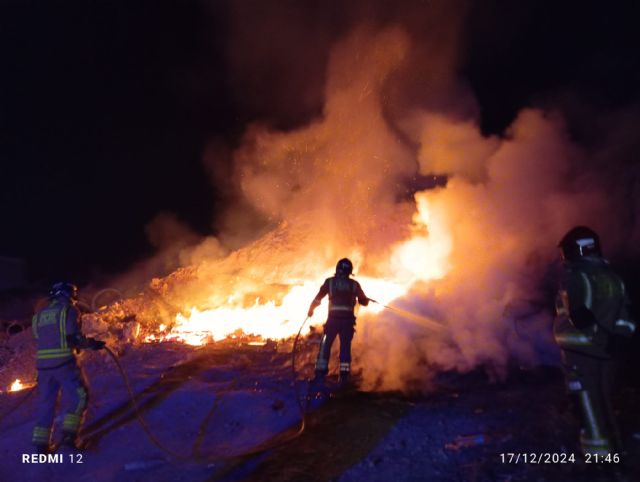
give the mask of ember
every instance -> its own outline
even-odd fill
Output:
[[[35,383],[22,383],[20,379],[16,379],[11,385],[8,391],[11,392],[15,392],[23,390],[35,386]]]

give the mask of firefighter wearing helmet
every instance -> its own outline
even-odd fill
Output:
[[[628,299],[623,281],[614,271],[602,255],[599,237],[593,230],[582,225],[572,229],[563,237],[558,246],[562,252],[563,266],[560,287],[556,300],[556,317],[554,321],[554,337],[562,352],[563,366],[569,394],[580,411],[581,426],[580,441],[583,452],[605,456],[622,450],[620,437],[611,404],[611,395],[615,366],[612,344],[618,337],[631,337],[637,328],[630,316]]]
[[[356,319],[354,313],[356,301],[361,305],[366,306],[369,302],[360,285],[356,280],[350,278],[353,271],[353,265],[349,259],[343,258],[337,262],[335,275],[325,280],[318,293],[310,305],[308,316],[312,317],[315,309],[320,303],[324,296],[329,295],[328,318],[324,326],[324,330],[315,367],[315,384],[322,383],[328,371],[331,347],[336,337],[340,336],[340,384],[343,388],[348,385],[351,362],[351,344],[354,333]]]
[[[52,434],[56,402],[61,389],[64,414],[62,425],[62,445],[77,450],[77,436],[87,405],[87,388],[74,353],[74,349],[89,349],[96,350],[104,348],[105,342],[82,336],[79,325],[80,312],[76,307],[78,290],[76,286],[70,283],[62,282],[53,285],[49,293],[50,304],[34,315],[32,321],[32,331],[37,343],[36,361],[38,385],[38,410],[37,423],[33,430],[33,443],[38,452],[46,453],[51,450]]]

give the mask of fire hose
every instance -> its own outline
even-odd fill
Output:
[[[303,321],[295,337],[291,354],[292,379],[295,389],[296,401],[300,414],[300,426],[293,434],[285,435],[259,445],[250,450],[237,454],[224,456],[202,457],[197,454],[208,423],[220,402],[221,397],[217,397],[211,409],[200,425],[198,433],[194,443],[191,455],[180,454],[162,444],[148,426],[138,406],[130,381],[117,356],[108,347],[104,348],[116,365],[120,375],[124,382],[136,416],[137,420],[152,443],[161,450],[176,459],[186,461],[199,461],[208,462],[249,456],[273,449],[298,437],[303,433],[306,427],[306,406],[302,403],[297,381],[296,362],[297,347],[302,331],[308,320],[308,315]],[[383,304],[376,300],[370,298],[369,300],[410,320],[433,329],[443,331],[445,327],[425,317],[411,313],[402,309]],[[0,422],[25,402],[36,390],[29,390],[17,404],[0,417]],[[234,380],[233,387],[238,380]]]
[[[116,355],[115,355],[111,349],[105,346],[104,348],[113,360],[124,382],[130,398],[138,422],[151,442],[162,451],[175,458],[181,460],[190,460],[194,457],[180,454],[167,447],[162,444],[149,428],[140,411],[132,388],[128,377]]]
[[[294,340],[294,343],[292,349],[291,367],[292,369],[292,377],[295,389],[296,400],[301,416],[301,423],[299,433],[300,435],[304,431],[306,424],[306,404],[304,405],[302,404],[297,382],[297,375],[295,363],[296,359],[297,346],[300,336],[305,325],[309,318],[309,316],[307,316],[302,323]]]
[[[296,390],[296,400],[301,416],[300,427],[292,434],[283,434],[279,437],[275,437],[269,441],[258,445],[249,450],[237,454],[222,456],[199,456],[198,452],[209,421],[221,401],[221,397],[217,397],[212,407],[201,423],[190,455],[180,454],[165,446],[150,429],[139,408],[131,383],[118,358],[109,347],[103,347],[113,360],[124,382],[138,422],[149,439],[157,448],[176,459],[184,461],[210,462],[227,460],[254,455],[276,448],[300,436],[305,428],[306,418],[305,409],[300,400],[295,377],[295,353],[298,339],[308,318],[307,316],[302,324],[294,342],[292,353],[292,365]],[[232,389],[237,382],[237,378],[228,390]]]

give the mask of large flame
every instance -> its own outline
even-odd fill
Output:
[[[241,147],[234,152],[234,171],[242,196],[274,229],[222,257],[218,245],[201,245],[211,256],[193,251],[197,259],[182,264],[188,266],[150,284],[150,294],[117,306],[111,313],[123,319],[132,313],[145,326],[142,337],[146,341],[173,340],[198,345],[244,334],[264,339],[284,339],[296,334],[322,281],[332,274],[337,259],[347,256],[355,263],[356,276],[367,296],[380,302],[361,308],[358,317],[373,317],[395,299],[407,294],[416,285],[445,277],[449,270],[453,239],[443,204],[431,202],[438,190],[417,191],[412,201],[405,198],[406,180],[417,174],[415,155],[389,126],[384,104],[386,81],[407,57],[411,41],[400,28],[391,27],[375,34],[366,28],[357,30],[334,48],[328,67],[324,111],[317,120],[288,133],[255,124],[248,127]],[[308,325],[323,323],[326,311],[320,307]],[[231,207],[236,222],[248,214]]]
[[[200,345],[240,334],[252,335],[267,339],[282,339],[290,337],[297,332],[310,304],[325,276],[331,276],[332,270],[327,266],[307,260],[295,260],[312,266],[309,270],[319,273],[319,278],[303,280],[290,284],[285,294],[278,300],[259,294],[249,307],[232,292],[227,294],[225,303],[204,310],[193,306],[184,313],[177,313],[174,327],[166,334],[162,325],[159,333],[146,336],[146,341],[175,340],[194,345]],[[361,309],[366,313],[375,313],[381,310],[382,306],[407,293],[416,282],[441,278],[446,274],[448,267],[448,257],[451,250],[451,239],[443,216],[430,210],[427,192],[416,194],[417,211],[414,216],[410,237],[396,245],[393,250],[387,272],[381,277],[358,276],[367,296],[380,302]],[[322,305],[310,324],[322,323]],[[276,264],[282,260],[273,260]],[[275,271],[279,266],[272,266]]]
[[[460,79],[466,22],[459,2],[423,2],[428,11],[419,14],[411,8],[390,15],[399,23],[383,21],[385,9],[355,10],[350,17],[359,21],[346,36],[347,24],[329,30],[342,35],[327,54],[318,55],[317,12],[312,13],[308,30],[297,25],[274,50],[268,41],[273,31],[287,33],[290,22],[272,24],[261,12],[251,24],[236,18],[228,56],[232,82],[245,86],[232,91],[245,100],[250,121],[241,136],[220,134],[213,137],[202,154],[217,191],[213,234],[203,240],[176,217],[152,221],[147,234],[158,252],[115,283],[124,289],[138,286],[152,274],[173,272],[146,285],[141,293],[94,315],[91,332],[111,332],[126,341],[172,340],[199,345],[228,337],[258,344],[295,335],[319,286],[340,257],[350,257],[366,295],[396,309],[383,312],[377,303],[360,309],[353,358],[355,372],[362,370],[362,390],[427,389],[436,370],[467,371],[483,365],[492,376],[505,376],[510,366],[558,362],[550,331],[549,295],[557,240],[571,225],[591,225],[624,247],[638,236],[617,236],[628,223],[626,212],[630,188],[612,190],[619,173],[606,162],[620,149],[606,149],[607,134],[595,149],[576,147],[560,112],[524,109],[499,134],[490,126],[466,79]],[[298,66],[300,75],[262,75],[274,66]],[[311,32],[313,48],[290,41],[305,30]],[[323,323],[326,310],[319,307],[309,324]],[[446,175],[446,187],[410,194],[435,184]],[[303,85],[306,76],[315,78],[312,86]]]
[[[230,159],[226,146],[220,153],[214,141],[205,152],[205,164],[228,184],[239,202],[230,204],[215,218],[218,237],[210,237],[184,252],[169,224],[166,232],[171,249],[167,261],[182,267],[167,276],[153,280],[140,295],[126,300],[95,316],[120,326],[127,340],[175,340],[196,345],[244,334],[252,343],[295,336],[323,279],[331,275],[337,259],[347,256],[355,263],[356,277],[369,297],[396,308],[395,313],[379,313],[381,305],[371,304],[358,312],[359,338],[353,361],[367,367],[363,387],[396,390],[415,386],[416,378],[427,386],[432,368],[468,370],[483,363],[495,373],[504,372],[512,355],[525,364],[547,357],[549,316],[540,283],[554,257],[553,246],[567,226],[605,219],[612,209],[604,190],[575,190],[571,159],[579,159],[560,118],[537,110],[522,111],[502,137],[484,135],[474,117],[478,107],[466,87],[455,82],[454,63],[440,58],[440,16],[432,17],[434,38],[423,53],[402,28],[392,26],[375,32],[370,25],[358,28],[333,48],[327,66],[323,111],[305,124],[285,131],[261,122],[249,124]],[[447,176],[446,187],[418,191],[422,183],[435,174]],[[530,324],[529,337],[523,337],[512,327],[523,318]],[[447,334],[423,333],[419,327],[400,321],[401,317]],[[424,83],[413,84],[413,67],[425,68]],[[309,324],[323,323],[326,312],[320,306]],[[135,286],[151,270],[140,269]],[[154,260],[166,268],[162,250]]]

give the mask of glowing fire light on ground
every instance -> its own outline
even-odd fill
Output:
[[[9,392],[15,392],[23,390],[35,386],[35,383],[22,383],[20,379],[16,379],[11,385],[8,391]]]
[[[255,336],[265,339],[285,339],[296,334],[306,314],[308,307],[324,278],[332,275],[332,271],[324,265],[317,270],[320,278],[290,284],[290,289],[279,302],[258,297],[252,306],[243,306],[236,302],[233,296],[229,296],[225,305],[207,309],[192,308],[185,313],[176,314],[175,324],[167,334],[165,325],[160,325],[159,332],[147,336],[144,341],[177,341],[197,346],[242,334]],[[383,304],[388,304],[407,293],[416,282],[442,278],[448,270],[448,257],[451,250],[451,239],[443,216],[431,211],[426,193],[417,193],[416,198],[417,211],[414,216],[411,237],[394,247],[389,266],[389,274],[385,279],[362,276],[356,277],[369,297],[376,300],[381,304],[371,304],[367,307],[360,307],[360,314],[381,312]],[[312,325],[324,322],[323,306],[320,306],[311,320]]]

